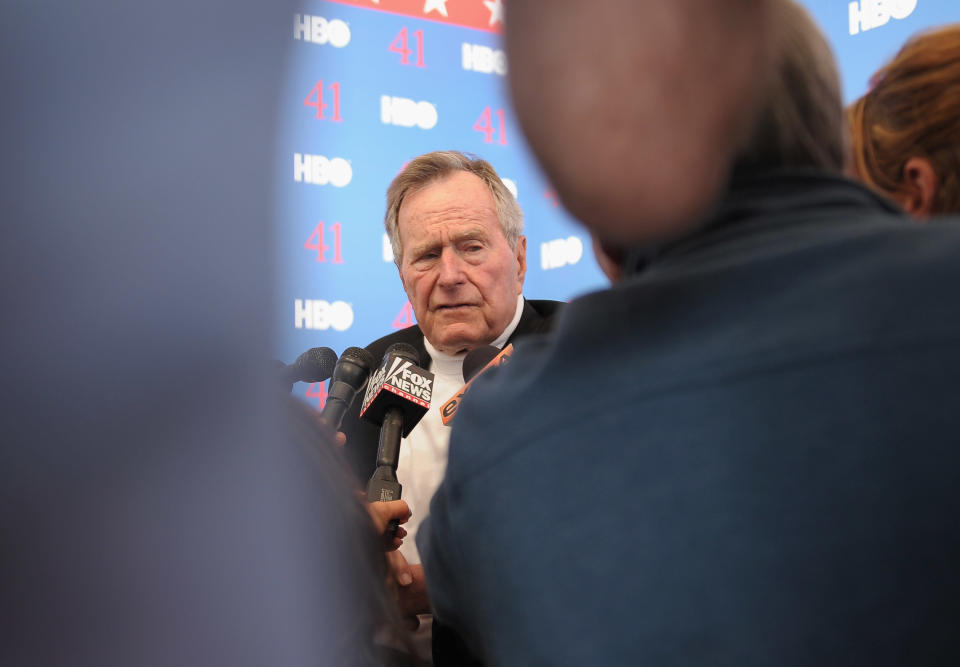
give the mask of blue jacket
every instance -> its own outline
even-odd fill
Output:
[[[960,220],[943,220],[920,226],[858,184],[818,171],[792,171],[737,181],[711,223],[691,237],[644,254],[636,273],[614,288],[577,299],[562,313],[551,335],[521,343],[510,365],[475,382],[453,429],[447,474],[418,538],[435,615],[462,635],[477,655],[496,665],[832,665],[957,664],[960,659],[960,282]]]

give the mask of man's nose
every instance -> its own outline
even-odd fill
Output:
[[[457,252],[445,248],[441,253],[439,264],[439,283],[443,286],[454,286],[464,282],[465,278],[463,261]]]

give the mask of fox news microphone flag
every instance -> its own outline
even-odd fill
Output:
[[[379,368],[370,379],[361,412],[361,418],[381,425],[376,468],[368,483],[367,494],[368,501],[391,501],[401,498],[402,487],[396,476],[401,438],[406,437],[430,407],[434,378],[433,374],[419,367],[419,358],[416,350],[410,344],[396,343],[388,349]],[[396,524],[391,521],[391,531],[395,530]]]
[[[388,349],[379,368],[370,376],[360,413],[360,417],[381,426],[389,408],[399,408],[403,416],[402,437],[406,437],[427,411],[432,397],[434,375],[418,366],[419,360],[416,350],[411,346],[399,342]]]

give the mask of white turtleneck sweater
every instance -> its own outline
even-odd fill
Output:
[[[428,514],[430,501],[444,476],[448,458],[450,427],[442,423],[439,408],[463,386],[462,366],[465,353],[450,356],[435,349],[428,340],[424,339],[426,349],[430,356],[430,370],[435,376],[431,407],[407,438],[402,440],[396,477],[402,485],[402,497],[409,505],[413,517],[404,525],[408,534],[399,550],[409,564],[420,563],[420,557],[416,546],[415,539],[419,526]],[[490,344],[501,349],[517,327],[522,314],[524,299],[518,295],[516,311],[512,320],[498,338]]]

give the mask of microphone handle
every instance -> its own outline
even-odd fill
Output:
[[[377,459],[377,467],[368,484],[367,497],[369,502],[384,501],[390,501],[400,499],[402,491],[402,486],[397,479],[396,472],[399,460],[399,453],[403,427],[403,411],[399,408],[394,406],[386,409],[380,434]],[[387,530],[388,535],[395,535],[399,525],[398,520],[390,520]]]
[[[395,472],[398,466],[400,445],[403,427],[403,411],[398,407],[388,407],[385,412],[380,434],[377,459],[377,467],[387,466]]]
[[[346,382],[340,381],[334,381],[331,384],[323,411],[321,412],[320,419],[334,430],[338,430],[342,422],[344,416],[349,409],[355,397],[357,392],[351,385]]]

